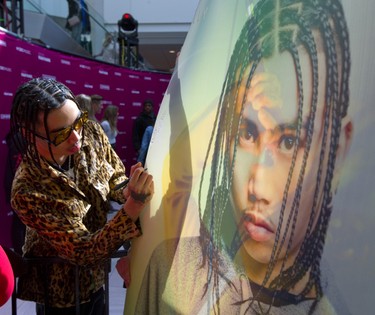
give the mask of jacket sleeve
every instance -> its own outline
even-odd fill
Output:
[[[57,255],[74,263],[84,265],[98,262],[104,259],[121,246],[125,241],[141,235],[141,231],[133,221],[128,216],[123,208],[109,221],[105,221],[98,226],[90,225],[84,223],[89,216],[89,211],[93,221],[98,221],[102,213],[91,211],[92,205],[85,195],[81,195],[73,186],[66,176],[53,173],[48,169],[33,168],[31,164],[22,163],[17,171],[12,189],[12,204],[20,219],[29,229],[30,237],[34,237],[35,242],[27,242],[27,246],[33,246],[30,252],[34,255],[46,255],[46,251],[50,256]],[[107,137],[99,124],[95,122],[88,122],[84,130],[87,143],[80,150],[95,150],[78,166],[83,171],[82,176],[89,178],[94,174],[95,179],[91,178],[91,184],[97,189],[87,192],[97,198],[100,193],[104,199],[105,194],[112,193],[111,187],[126,178],[124,165],[110,145]],[[118,191],[118,199],[124,199],[122,192]],[[83,151],[81,156],[87,156]],[[100,158],[100,163],[94,163]],[[106,211],[103,209],[95,209],[99,211]],[[100,170],[103,166],[106,170]],[[110,183],[104,182],[108,179]],[[87,164],[87,168],[82,164]]]
[[[53,251],[49,250],[51,256],[56,255],[77,264],[82,265],[92,264],[107,258],[110,254],[118,249],[125,241],[141,235],[141,232],[137,226],[128,216],[123,208],[118,211],[114,217],[101,228],[92,233],[87,228],[83,223],[81,217],[86,214],[87,203],[83,200],[76,198],[73,194],[59,199],[43,192],[29,189],[16,181],[14,187],[12,195],[12,204],[20,219],[31,231],[31,235],[37,233],[44,241],[32,249],[34,256],[45,255],[45,247],[44,243],[52,247]],[[54,182],[49,184],[53,186]],[[41,250],[40,254],[37,250]]]

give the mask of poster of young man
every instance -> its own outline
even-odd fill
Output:
[[[371,313],[370,298],[373,280],[374,244],[371,229],[374,222],[371,177],[375,167],[370,158],[375,148],[372,133],[374,89],[370,86],[375,78],[371,54],[374,45],[369,31],[375,27],[369,8],[374,5],[368,1],[360,6],[345,0],[295,0],[221,1],[201,0],[159,112],[146,163],[155,180],[155,195],[148,210],[140,217],[144,235],[131,245],[131,282],[127,291],[125,314],[140,314],[346,314]]]

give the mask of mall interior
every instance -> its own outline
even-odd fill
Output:
[[[375,104],[374,19],[375,1],[327,0],[4,0],[0,2],[0,180],[0,315],[39,315],[35,299],[48,305],[50,293],[59,302],[69,299],[69,306],[81,304],[80,296],[99,293],[106,315],[137,314],[302,314],[373,314],[375,271],[374,210],[375,196],[373,192],[375,143],[374,130]],[[11,111],[18,86],[35,78],[53,79],[66,85],[73,94],[100,95],[102,107],[96,118],[100,122],[110,104],[118,107],[115,155],[99,126],[102,141],[87,154],[79,146],[89,122],[79,108],[71,103],[70,119],[51,132],[57,135],[50,138],[47,117],[40,135],[33,126],[26,110],[16,111],[27,123],[15,123]],[[137,163],[138,156],[132,140],[133,126],[149,99],[152,103],[156,118],[153,141],[141,176],[154,176],[155,192],[140,217],[142,236],[131,242],[132,284],[127,288],[116,266],[128,253],[127,233],[140,231],[123,206],[107,198],[108,194],[124,203],[133,196],[116,194],[115,187],[127,177],[132,177],[131,166]],[[27,132],[32,157],[38,159],[36,141],[54,149],[74,135],[73,153],[62,153],[60,163],[44,163],[45,169],[32,162],[20,164],[19,155],[11,155],[8,141],[12,124],[14,136],[21,130]],[[15,225],[18,217],[11,205],[10,188],[14,182],[19,184],[12,201],[30,227],[24,252],[35,250],[30,255],[20,256]],[[63,179],[72,187],[62,191],[88,192],[68,198],[54,198],[60,187],[52,179]],[[93,161],[105,161],[76,177],[83,153]],[[18,297],[21,276],[33,278],[28,283],[29,302]],[[29,176],[21,183],[7,163],[14,156],[13,164]],[[120,169],[120,177],[107,175],[115,169],[108,159]],[[142,193],[133,195],[143,202],[153,193]],[[54,168],[54,176],[41,176],[41,171]],[[55,270],[53,281],[49,281],[50,259]],[[93,174],[96,185],[86,185],[86,179]],[[4,282],[3,267],[7,260],[8,279]],[[32,99],[38,107],[39,97],[30,92]],[[9,283],[5,297],[2,286]],[[91,261],[103,263],[103,269]],[[58,174],[57,167],[66,168]],[[96,176],[101,170],[106,176]]]
[[[9,127],[11,99],[17,87],[21,83],[28,79],[40,76],[49,76],[60,80],[68,85],[74,93],[99,94],[103,96],[103,105],[116,104],[120,107],[119,118],[119,147],[117,152],[126,166],[134,162],[135,156],[130,147],[131,124],[137,115],[144,99],[153,98],[156,112],[159,107],[173,71],[178,53],[182,48],[198,4],[198,0],[185,1],[181,0],[150,0],[146,1],[132,0],[85,0],[85,23],[77,39],[73,37],[72,29],[68,27],[68,1],[32,0],[13,0],[0,2],[0,50],[1,110],[1,153],[8,149],[4,140]],[[126,294],[126,288],[115,267],[117,261],[124,253],[120,248],[119,252],[114,254],[110,260],[108,271],[106,295],[108,299],[106,314],[117,315],[123,314]],[[35,303],[17,299],[14,294],[4,306],[0,307],[0,315],[35,315]],[[9,209],[1,212],[1,245],[12,248],[10,227],[13,213]],[[8,208],[2,195],[0,202],[2,210]],[[117,80],[121,82],[115,87],[107,83]],[[5,165],[5,155],[1,154],[0,163]],[[5,176],[3,167],[0,171],[1,178]],[[109,215],[109,219],[117,213],[113,210]],[[120,207],[114,203],[112,208]],[[81,4],[82,0],[75,0]]]

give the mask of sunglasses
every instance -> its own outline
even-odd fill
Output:
[[[80,114],[72,125],[63,129],[62,130],[51,134],[55,136],[53,136],[49,135],[54,139],[51,140],[47,138],[34,133],[35,136],[55,146],[58,146],[69,138],[73,130],[77,131],[75,132],[80,132],[84,126],[88,119],[88,112],[80,112]]]

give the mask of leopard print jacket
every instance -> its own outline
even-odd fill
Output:
[[[108,263],[107,258],[127,240],[141,235],[141,229],[126,214],[121,208],[111,221],[106,222],[109,208],[109,199],[121,203],[125,201],[121,190],[113,191],[114,186],[126,179],[125,169],[120,159],[112,149],[104,132],[98,123],[89,121],[84,130],[84,140],[81,150],[74,155],[74,180],[42,159],[40,167],[26,160],[21,163],[17,171],[12,188],[12,205],[22,221],[27,227],[25,243],[23,249],[24,257],[43,257],[43,261],[50,256],[50,262],[31,262],[28,273],[20,277],[18,284],[19,298],[33,301],[55,307],[67,307],[75,305],[75,268],[79,269],[80,303],[87,301],[90,294],[102,287],[104,282],[104,263]],[[57,257],[64,262],[51,260],[51,257]]]

